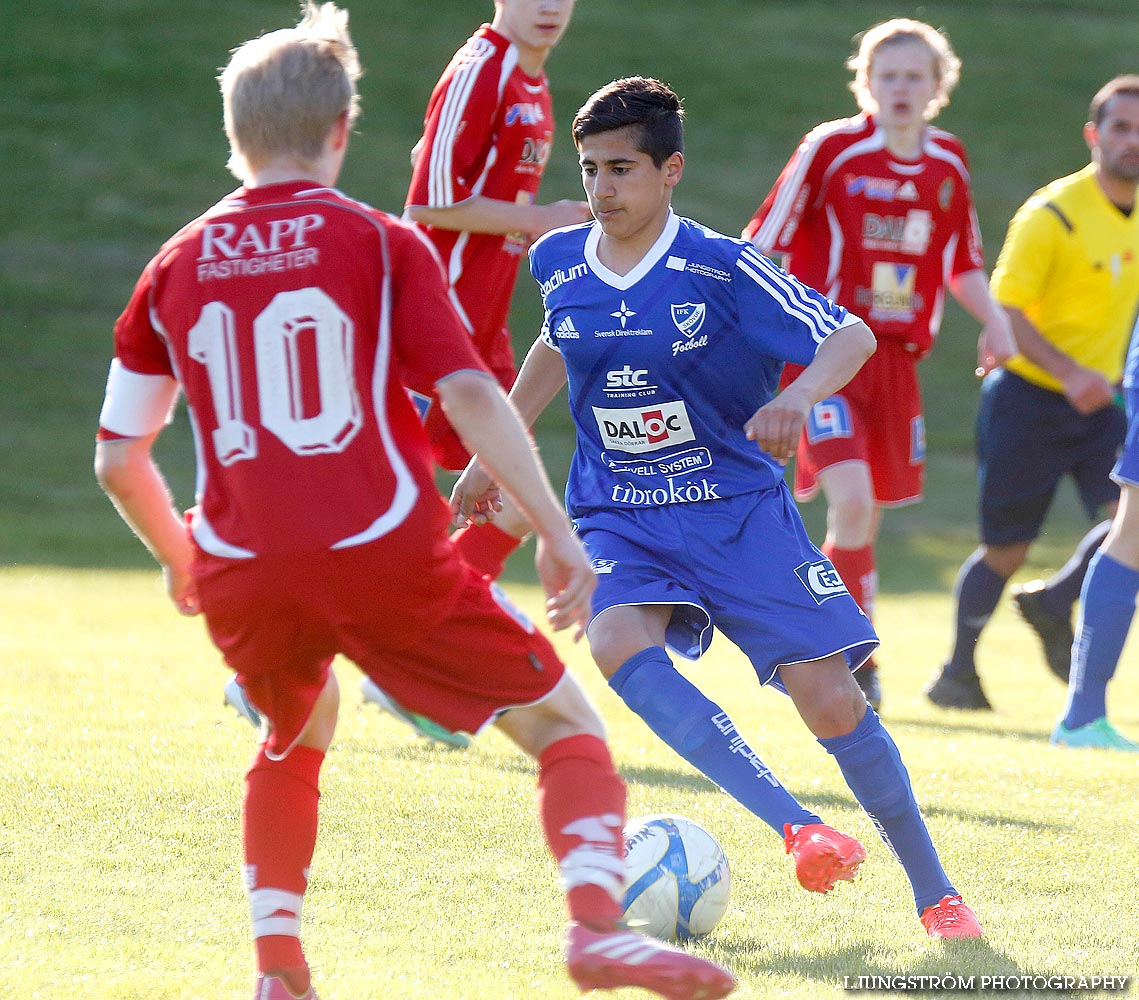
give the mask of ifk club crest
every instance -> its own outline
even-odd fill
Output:
[[[698,303],[671,304],[671,316],[675,326],[685,337],[691,339],[700,329],[706,317],[706,303]]]

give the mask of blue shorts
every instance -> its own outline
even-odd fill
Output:
[[[783,689],[776,670],[780,665],[820,659],[836,652],[843,653],[852,671],[862,664],[879,645],[871,623],[848,592],[834,568],[810,540],[786,485],[716,501],[593,513],[574,520],[599,581],[592,603],[592,618],[615,606],[675,604],[666,633],[667,646],[676,654],[694,661],[710,647],[713,625],[748,656],[761,682]]]
[[[1031,542],[1037,538],[1063,476],[1071,476],[1089,518],[1097,518],[1105,504],[1118,500],[1119,489],[1111,480],[1112,467],[1125,436],[1126,418],[1120,409],[1111,405],[1086,416],[1078,413],[1061,393],[1039,387],[1001,368],[985,377],[976,421],[980,532],[984,544],[997,545]]]
[[[1112,471],[1112,478],[1119,485],[1139,486],[1139,387],[1125,389],[1126,410],[1128,417],[1128,423],[1125,443]]]

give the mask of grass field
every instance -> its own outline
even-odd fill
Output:
[[[238,808],[253,733],[219,702],[225,674],[199,623],[179,619],[166,604],[157,573],[97,489],[90,471],[92,442],[110,349],[110,329],[142,267],[167,235],[231,188],[214,74],[234,44],[295,17],[294,0],[188,4],[167,0],[48,0],[5,6],[0,141],[0,643],[0,916],[0,996],[23,1000],[236,1000],[248,997],[251,968],[247,915],[239,877]],[[1025,628],[1003,607],[983,640],[981,666],[996,714],[948,714],[928,706],[919,692],[948,646],[952,575],[975,541],[972,439],[975,324],[951,304],[938,348],[923,368],[930,447],[928,502],[887,515],[880,546],[885,719],[902,748],[946,864],[989,930],[984,944],[930,944],[912,915],[904,879],[785,699],[755,689],[747,665],[720,639],[694,673],[806,803],[868,842],[873,856],[859,882],[823,899],[798,890],[778,839],[657,744],[600,683],[583,648],[562,647],[607,719],[634,813],[669,810],[693,816],[717,833],[733,862],[732,911],[701,951],[736,968],[742,998],[826,996],[848,976],[899,974],[1130,974],[1136,994],[1137,843],[1131,806],[1139,796],[1139,761],[1120,755],[1052,750],[1046,736],[1063,698]],[[965,64],[962,84],[938,122],[966,140],[990,264],[1016,206],[1036,187],[1087,162],[1079,130],[1092,92],[1114,73],[1139,70],[1139,26],[1133,0],[933,0],[928,3],[832,0],[579,1],[571,30],[549,64],[560,127],[543,197],[581,197],[566,127],[579,103],[602,82],[634,72],[661,76],[687,98],[687,169],[676,208],[728,233],[740,230],[805,129],[853,110],[842,64],[855,32],[887,16],[914,15],[946,28]],[[341,664],[345,710],[325,776],[322,829],[304,927],[324,1000],[561,1000],[575,996],[559,960],[560,908],[551,862],[537,849],[532,767],[494,732],[460,755],[422,745],[391,719],[357,706],[355,672]],[[342,181],[347,191],[385,209],[400,210],[426,96],[439,70],[491,2],[348,4],[364,64],[363,113]],[[1085,526],[1066,491],[1024,574],[1060,565]],[[1139,735],[1139,639],[1131,642],[1110,695],[1111,715],[1130,736]],[[191,502],[190,446],[184,418],[165,435],[160,453],[180,501]],[[538,431],[553,477],[564,476],[570,442],[565,416],[551,413]],[[528,344],[539,320],[537,296],[523,276],[513,314],[516,345]],[[508,569],[511,592],[537,609],[526,551]],[[818,538],[823,510],[817,503],[804,512]]]
[[[1041,665],[1023,627],[1007,609],[999,612],[983,651],[996,714],[950,714],[930,707],[919,695],[926,667],[944,646],[948,611],[943,593],[884,599],[880,627],[891,638],[885,719],[901,747],[946,867],[981,915],[988,934],[983,942],[930,943],[915,919],[904,878],[849,795],[833,763],[807,734],[785,698],[756,688],[745,662],[719,637],[694,674],[804,802],[867,843],[872,855],[858,882],[822,898],[799,890],[778,837],[672,756],[601,684],[583,648],[560,645],[606,717],[619,766],[630,782],[630,814],[664,811],[692,816],[715,832],[729,854],[734,876],[732,907],[717,932],[697,949],[737,970],[742,998],[821,996],[856,975],[1131,975],[1134,995],[1136,900],[1133,802],[1139,797],[1139,765],[1130,755],[1050,749],[1045,736],[1064,693]],[[0,863],[0,996],[32,1000],[245,1000],[251,975],[247,917],[238,871],[240,780],[254,744],[253,730],[220,703],[224,674],[199,622],[179,619],[167,605],[155,572],[27,569],[0,571],[5,624],[0,648]],[[321,829],[303,925],[323,1000],[566,1000],[577,995],[559,965],[560,904],[552,865],[537,839],[531,767],[501,735],[486,732],[466,753],[433,749],[388,716],[359,706],[355,669],[341,664],[344,710],[325,773]],[[1139,732],[1139,676],[1129,670],[1112,689],[1113,714],[1125,730]],[[531,588],[514,587],[531,612],[539,608]]]

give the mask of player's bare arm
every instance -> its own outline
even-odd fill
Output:
[[[953,276],[949,282],[950,291],[966,310],[983,325],[978,340],[976,373],[979,377],[1002,365],[1017,353],[1016,341],[1004,310],[995,302],[989,288],[989,281],[983,270],[976,269]]]
[[[183,521],[174,505],[167,483],[152,458],[152,446],[157,434],[142,437],[97,442],[95,457],[95,473],[101,485],[123,518],[162,566],[168,593],[181,614],[191,616],[200,612],[196,588],[191,575],[193,549]]]
[[[818,348],[814,358],[797,379],[772,400],[757,410],[745,425],[746,436],[779,462],[786,462],[796,451],[801,431],[814,404],[834,393],[848,382],[876,349],[875,336],[863,322],[857,321],[832,332]]]
[[[547,596],[547,619],[555,631],[575,626],[574,640],[581,638],[589,617],[589,600],[596,583],[584,550],[571,533],[567,517],[555,497],[538,456],[520,419],[495,381],[483,374],[461,370],[438,384],[437,391],[446,414],[470,451],[478,454],[489,475],[506,490],[533,527],[538,539],[535,564]]]
[[[539,339],[532,346],[523,364],[509,397],[524,427],[529,429],[566,383],[566,370],[560,355]],[[477,454],[454,486],[451,498],[451,512],[456,528],[471,522],[478,524],[493,519],[495,511],[488,504],[496,488],[494,478],[480,462]]]
[[[408,205],[405,210],[406,217],[419,224],[448,230],[483,233],[527,233],[535,237],[551,230],[581,223],[592,218],[587,203],[566,199],[547,204],[525,204],[479,196],[475,196],[455,205],[432,207]]]
[[[1037,328],[1020,309],[1005,307],[1020,354],[1055,377],[1062,384],[1065,395],[1074,408],[1081,414],[1090,414],[1113,402],[1116,390],[1110,381],[1100,373],[1081,365],[1042,336]]]

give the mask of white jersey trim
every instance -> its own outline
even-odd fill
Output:
[[[394,441],[386,413],[386,394],[391,348],[391,261],[384,259],[385,272],[383,280],[381,317],[373,378],[373,401],[377,427],[384,445],[385,452],[396,480],[396,489],[388,510],[363,531],[334,543],[330,548],[336,550],[368,543],[381,537],[399,526],[411,512],[419,496],[419,491],[401,452]],[[385,240],[384,257],[388,256]]]
[[[454,204],[453,175],[453,149],[458,137],[469,99],[484,65],[495,53],[495,45],[486,39],[474,38],[469,42],[461,64],[452,76],[445,95],[434,140],[431,147],[428,182],[429,207],[446,207]]]
[[[676,238],[680,226],[679,219],[670,208],[662,233],[642,258],[628,273],[621,275],[611,270],[599,260],[597,251],[603,232],[599,224],[593,225],[586,239],[584,256],[589,267],[598,278],[612,287],[624,291],[632,287],[649,273],[667,252]]]
[[[126,368],[118,358],[114,358],[109,368],[105,396],[99,420],[100,426],[115,434],[130,438],[141,437],[157,432],[171,421],[179,392],[178,382],[169,375],[137,373]]]
[[[781,186],[770,212],[752,239],[753,245],[766,254],[774,248],[789,217],[810,166],[823,141],[831,136],[864,129],[865,123],[864,118],[844,119],[818,126],[807,135],[793,156],[794,166],[791,173]]]

